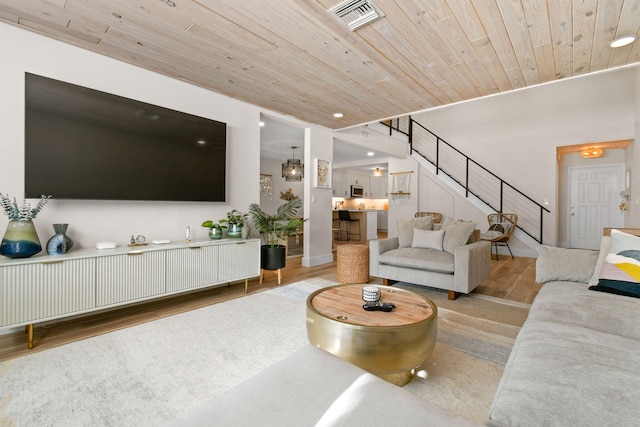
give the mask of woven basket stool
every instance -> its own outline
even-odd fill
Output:
[[[369,280],[369,249],[367,245],[339,245],[337,249],[337,279],[340,284],[366,284]]]

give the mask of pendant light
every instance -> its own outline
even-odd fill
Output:
[[[287,160],[287,162],[282,164],[282,177],[284,177],[286,181],[301,181],[304,176],[304,166],[300,160],[295,159],[295,149],[298,147],[292,146],[292,158]]]

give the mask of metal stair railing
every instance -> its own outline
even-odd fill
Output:
[[[471,194],[491,209],[499,213],[516,213],[518,217],[518,228],[539,243],[543,243],[543,226],[544,212],[551,212],[546,208],[489,170],[466,155],[413,119],[409,116],[405,116],[408,122],[408,132],[410,148],[410,153],[416,153],[434,166],[436,174],[443,173],[463,188],[467,198]],[[383,123],[390,128],[390,135],[393,130],[400,131],[401,124],[394,119]]]
[[[394,131],[401,133],[405,135],[409,135],[411,123],[411,116],[402,116],[399,117],[382,121],[380,123],[388,127],[390,137]]]

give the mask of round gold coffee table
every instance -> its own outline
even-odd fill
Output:
[[[409,291],[380,285],[382,302],[396,304],[392,312],[368,311],[363,310],[362,288],[369,285],[356,284],[334,286],[318,290],[310,295],[307,300],[307,333],[310,343],[358,366],[394,384],[402,386],[411,381],[417,367],[430,357],[435,347],[437,332],[437,307],[431,300]]]

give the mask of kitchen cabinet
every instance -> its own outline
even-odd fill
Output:
[[[349,210],[350,217],[353,219],[358,219],[360,224],[354,222],[351,226],[356,234],[359,226],[360,236],[350,239],[351,242],[358,243],[367,244],[368,240],[374,240],[378,238],[377,233],[378,226],[377,223],[378,216],[377,215],[377,211],[373,210]],[[346,228],[348,224],[344,223],[340,225],[343,231],[340,240],[346,240]],[[333,219],[337,225],[339,223],[339,212],[334,210],[333,213]]]
[[[349,198],[351,193],[351,185],[358,185],[363,187],[364,199],[384,199],[389,197],[389,175],[385,173],[380,177],[375,177],[370,173],[358,170],[341,169],[333,171],[333,197],[345,197]]]
[[[380,177],[371,176],[371,198],[376,199],[382,199],[388,197],[388,174],[384,174]]]

